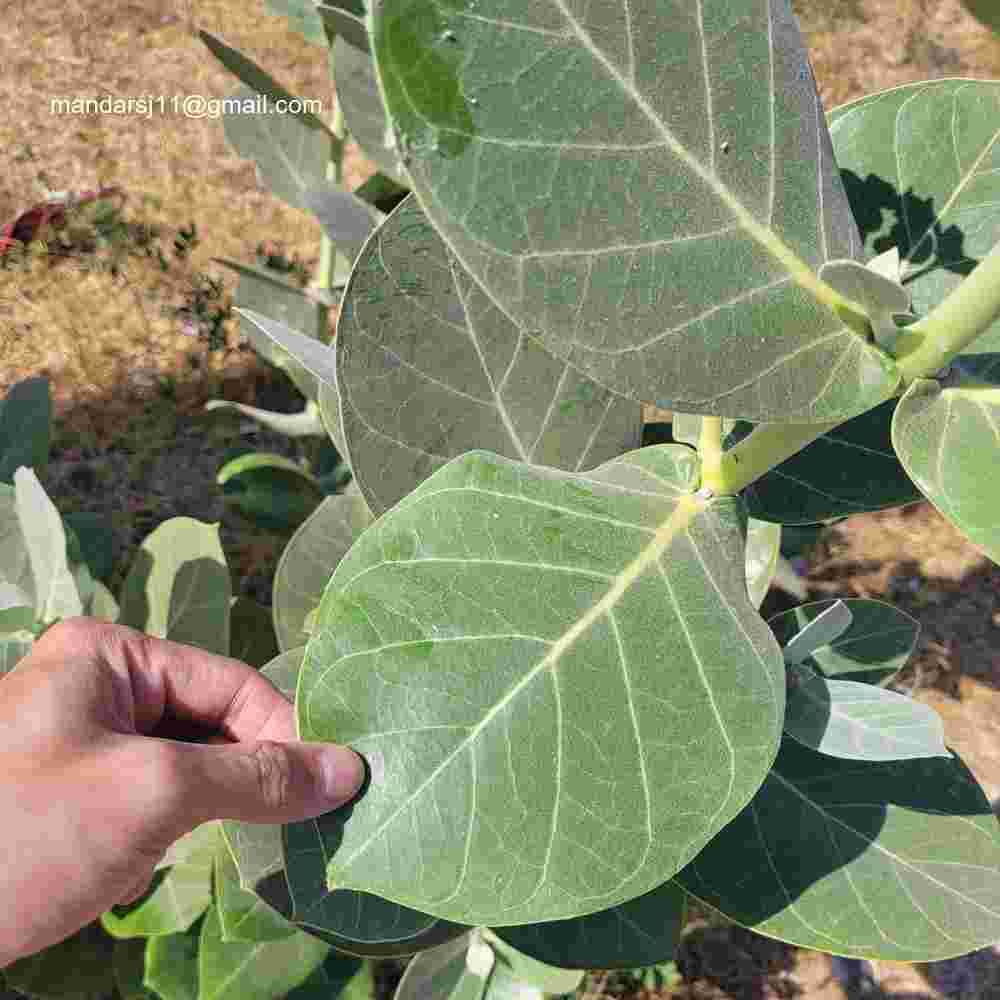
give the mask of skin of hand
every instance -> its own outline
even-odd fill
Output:
[[[245,663],[92,619],[74,617],[50,627],[12,673],[0,680],[0,845],[0,968],[68,937],[115,905],[137,899],[146,891],[157,864],[172,843],[204,821],[223,818],[270,824],[296,822],[328,812],[354,798],[365,777],[365,762],[347,746],[298,742],[293,707],[264,676]],[[183,742],[197,734],[208,743]]]

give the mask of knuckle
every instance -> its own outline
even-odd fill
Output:
[[[261,799],[269,808],[281,808],[289,802],[293,779],[291,758],[284,747],[274,741],[260,741],[255,747],[250,757],[255,770],[255,775]]]

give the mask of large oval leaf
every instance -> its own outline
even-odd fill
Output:
[[[34,610],[36,606],[37,594],[27,543],[19,521],[15,488],[11,485],[0,482],[0,581],[16,590],[27,598],[29,606]]]
[[[499,928],[494,931],[502,939],[526,954],[546,963],[564,968],[586,969],[597,968],[627,968],[656,965],[672,959],[683,927],[687,895],[674,881],[668,881],[650,892],[613,908],[573,919]]]
[[[1000,563],[1000,518],[998,512],[996,485],[1000,478],[1000,385],[968,380],[959,375],[944,386],[937,381],[920,379],[913,383],[898,404],[892,426],[894,446],[908,472],[934,506],[972,542],[994,561]]]
[[[282,554],[275,573],[272,614],[280,648],[286,650],[305,645],[309,636],[303,629],[306,616],[318,606],[324,590],[338,563],[354,542],[374,519],[353,481],[344,493],[327,497],[294,534]]]
[[[786,739],[771,774],[750,804],[676,879],[690,893],[744,926],[780,940],[830,953],[875,959],[922,961],[954,957],[987,945],[1000,938],[1000,828],[982,789],[957,757],[886,763],[862,763],[826,757]]]
[[[837,169],[804,45],[787,0],[588,4],[573,0],[456,0],[386,0],[373,8],[372,43],[383,95],[420,202],[462,263],[500,306],[551,350],[613,390],[667,409],[773,421],[818,422],[849,418],[889,398],[899,380],[893,363],[832,312],[843,299],[815,275],[826,260],[856,257],[861,246]]]
[[[865,241],[865,250],[870,257],[897,246],[901,255],[902,281],[911,294],[914,312],[922,316],[944,299],[1000,240],[1000,81],[937,80],[911,84],[874,94],[831,111],[829,118],[831,135],[852,208]],[[1000,351],[1000,322],[972,345],[973,353]]]
[[[407,495],[427,476],[450,459],[479,447],[529,463],[574,470],[588,469],[641,444],[642,407],[599,386],[528,338],[489,300],[453,258],[411,195],[394,211],[366,245],[355,266],[342,303],[335,344],[340,421],[352,471],[372,511],[379,515]]]
[[[370,528],[340,563],[325,593],[296,693],[300,737],[348,742],[369,758],[373,782],[351,809],[330,815],[324,830],[329,885],[368,891],[456,922],[497,926],[573,917],[622,903],[663,883],[738,812],[763,781],[776,751],[784,705],[784,671],[779,648],[748,599],[743,568],[745,513],[736,497],[703,502],[695,498],[697,458],[683,445],[642,448],[587,474],[560,473],[476,451],[447,464]]]
[[[224,941],[254,941],[274,940],[286,937],[296,932],[296,928],[254,892],[241,886],[239,873],[232,854],[225,842],[220,840],[215,852],[214,877],[214,902],[219,915]]]
[[[219,538],[219,527],[186,517],[175,517],[163,523],[144,539],[134,559],[122,588],[119,622],[158,637],[193,645],[224,656],[229,654],[230,634],[231,579]]]

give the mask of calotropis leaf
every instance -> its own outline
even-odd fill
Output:
[[[0,636],[0,678],[13,671],[18,663],[30,652],[34,640],[28,633]]]
[[[27,597],[32,608],[36,606],[37,592],[32,572],[31,562],[26,541],[19,522],[15,490],[13,486],[0,482],[0,581],[15,588]]]
[[[287,825],[282,828],[285,874],[294,905],[292,920],[299,926],[319,934],[343,952],[371,958],[411,955],[465,933],[466,926],[443,920],[369,893],[346,890],[330,891],[326,883],[326,866],[331,827],[343,822],[333,813],[313,820]],[[372,780],[379,780],[374,767]]]
[[[15,383],[4,398],[0,399],[0,482],[12,484],[15,471],[21,466],[32,468],[38,473],[43,472],[47,464],[51,437],[52,405],[49,381],[46,377],[32,377]]]
[[[296,928],[253,892],[241,886],[239,872],[228,846],[221,840],[216,849],[214,872],[214,900],[221,924],[223,940],[228,942],[236,940],[252,942],[284,938],[296,932]]]
[[[162,858],[154,869],[168,868],[177,863],[187,863],[204,864],[204,858],[210,855],[214,856],[221,839],[221,821],[213,820],[201,824],[170,845]]]
[[[676,878],[687,891],[735,921],[768,936],[834,954],[867,958],[924,961],[953,957],[982,947],[1000,938],[1000,827],[983,792],[958,757],[877,763],[837,760],[785,739],[774,767],[752,802]]]
[[[282,996],[305,981],[327,956],[331,946],[308,934],[299,931],[281,939],[252,942],[223,940],[222,925],[217,907],[211,906],[202,924],[198,955],[199,979],[198,1000],[270,1000]]]
[[[826,678],[799,664],[789,667],[791,686],[787,699],[784,732],[803,745],[827,755],[844,759],[871,761],[902,760],[931,757],[950,757],[944,742],[943,720],[932,708],[896,692],[861,682]]]
[[[82,614],[82,605],[75,580],[67,562],[66,537],[61,517],[33,471],[22,466],[14,473],[15,499],[18,520],[30,563],[35,593],[35,609],[37,621],[45,623]]]
[[[828,646],[814,650],[803,663],[817,669],[825,676],[873,684],[884,684],[904,666],[915,647],[919,633],[919,623],[908,614],[885,602],[862,598],[844,598],[843,602],[851,614],[851,624]],[[810,622],[828,610],[837,600],[824,600],[805,604],[770,618],[768,624],[783,647]]]
[[[146,972],[144,984],[163,1000],[198,1000],[198,955],[201,925],[199,920],[185,933],[151,937],[146,944]]]
[[[388,120],[379,90],[373,59],[369,49],[361,47],[344,37],[337,37],[331,49],[331,60],[336,91],[350,132],[368,158],[372,160],[383,174],[404,187],[410,187],[409,177]]]
[[[355,957],[338,953],[332,948],[330,953],[321,965],[317,967],[307,980],[287,994],[286,1000],[372,1000],[376,995],[372,963]]]
[[[240,157],[254,160],[269,191],[294,208],[309,212],[304,193],[312,189],[327,187],[326,169],[331,153],[331,136],[324,130],[315,128],[297,116],[278,113],[266,97],[267,109],[259,112],[250,110],[258,99],[251,88],[243,86],[229,97],[231,101],[245,102],[239,111],[223,111],[223,125],[225,137]]]
[[[8,988],[35,997],[63,1000],[103,1000],[114,988],[113,950],[115,942],[102,929],[98,922],[89,924],[61,942],[5,966],[2,973]]]
[[[254,92],[275,101],[286,101],[285,107],[301,107],[302,103],[298,98],[280,84],[265,70],[243,53],[229,45],[220,38],[204,30],[200,30],[198,34],[202,42],[224,67]],[[330,140],[339,141],[320,118],[307,110],[283,112],[295,118],[304,126],[327,134]]]
[[[543,990],[547,993],[565,994],[574,991],[582,981],[584,970],[562,968],[542,961],[522,952],[489,929],[484,928],[479,931],[483,941],[494,951],[497,966],[505,967],[513,978]]]
[[[1000,81],[961,80],[930,81],[905,85],[871,95],[833,110],[828,117],[832,140],[854,214],[863,236],[867,255],[872,256],[895,246],[900,250],[903,283],[912,296],[913,311],[922,316],[944,299],[994,246],[1000,226]],[[1000,322],[970,346],[972,354],[1000,351]]]
[[[197,646],[210,652],[228,656],[230,643],[230,617],[231,579],[219,538],[219,528],[187,517],[174,517],[157,527],[142,543],[122,587],[119,621],[154,636]]]
[[[328,185],[305,190],[303,197],[304,204],[317,218],[326,234],[338,249],[352,259],[356,257],[364,243],[382,220],[382,213],[350,192]]]
[[[659,964],[673,958],[684,922],[687,895],[671,880],[649,892],[613,908],[571,919],[495,929],[494,933],[523,953],[546,963],[564,968],[584,969],[597,968],[629,968]]]
[[[35,613],[32,597],[16,585],[0,580],[0,633],[14,632],[32,628],[35,622]]]
[[[563,361],[555,358],[510,322],[456,262],[411,195],[389,217],[361,252],[345,292],[336,335],[336,388],[339,395],[340,426],[352,471],[373,513],[381,514],[413,490],[423,479],[452,458],[479,447],[528,463],[577,471],[590,468],[641,445],[642,407],[601,387]]]
[[[305,645],[308,639],[303,627],[307,614],[319,605],[323,592],[339,561],[374,519],[353,481],[344,493],[327,497],[297,531],[283,551],[275,573],[272,603],[273,621],[280,649],[286,650]]]
[[[781,526],[751,518],[748,521],[745,558],[747,587],[751,602],[755,607],[759,608],[770,587],[776,568],[780,550]]]
[[[416,194],[454,253],[500,306],[551,350],[614,391],[670,409],[767,421],[817,422],[849,418],[890,397],[900,378],[891,359],[832,311],[845,301],[815,275],[823,262],[858,256],[861,248],[830,143],[804,44],[787,0],[705,0],[701,3],[582,4],[573,0],[480,0],[472,11],[463,0],[385,0],[372,10],[372,45],[383,94]]]
[[[258,668],[262,668],[280,654],[273,624],[271,611],[262,605],[245,597],[240,596],[232,598],[231,611],[231,639],[229,655]]]
[[[486,984],[484,978],[476,975],[468,967],[466,958],[473,931],[424,951],[414,957],[407,966],[392,1000],[482,1000]]]
[[[316,477],[290,459],[277,453],[248,452],[225,463],[217,474],[217,483],[223,487],[226,502],[235,506],[247,517],[277,531],[291,531],[297,529],[324,499],[325,494]]]
[[[185,932],[205,911],[212,901],[212,868],[217,837],[201,843],[154,880],[151,891],[137,902],[126,907],[116,907],[101,915],[101,924],[108,933],[117,938],[173,935]]]
[[[944,383],[920,378],[911,385],[898,404],[892,426],[893,444],[907,472],[934,506],[972,542],[995,562],[1000,562],[1000,519],[998,515],[995,485],[1000,475],[1000,381],[990,384],[966,377],[956,369],[955,375]],[[1000,376],[999,367],[993,377]]]
[[[922,496],[896,455],[891,439],[891,423],[898,401],[890,400],[842,424],[823,435],[747,487],[743,494],[751,515],[756,518],[786,524],[808,524],[846,515],[904,505],[919,500]]]
[[[573,917],[624,902],[663,884],[749,801],[769,769],[779,740],[785,683],[781,651],[748,599],[743,568],[745,515],[739,498],[697,499],[697,457],[682,444],[636,450],[583,475],[526,465],[484,452],[472,452],[444,466],[365,532],[339,565],[325,593],[298,685],[296,705],[301,739],[347,741],[370,760],[373,781],[351,809],[323,817],[328,885],[368,891],[456,922],[500,926]]]

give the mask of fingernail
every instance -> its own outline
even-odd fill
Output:
[[[361,786],[365,775],[365,766],[361,757],[349,747],[338,745],[330,745],[322,751],[320,756],[324,787],[324,796],[327,801],[339,805],[353,797]]]

